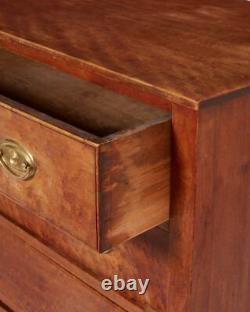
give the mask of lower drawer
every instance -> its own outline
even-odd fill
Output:
[[[0,49],[0,120],[0,159],[3,169],[0,173],[0,191],[17,203],[76,237],[101,252],[108,250],[125,241],[169,219],[171,117],[167,113],[147,106],[125,97],[52,69],[44,65],[30,61]]]
[[[58,264],[58,256],[51,258],[44,254],[38,249],[34,248],[34,245],[41,246],[39,242],[30,244],[28,235],[22,235],[19,229],[0,216],[0,236],[5,238],[0,240],[0,301],[4,302],[12,311],[39,312],[79,312],[86,311],[90,312],[109,311],[120,312],[125,310],[121,308],[115,303],[109,300],[96,291],[89,287],[81,280],[63,268],[63,266]],[[9,311],[9,309],[2,309],[0,304],[0,311]]]

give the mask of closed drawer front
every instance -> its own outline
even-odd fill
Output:
[[[49,68],[44,65],[30,61],[0,49],[0,120],[0,147],[2,167],[0,174],[0,191],[24,208],[29,210],[83,241],[101,252],[108,250],[125,241],[167,220],[169,216],[170,162],[170,134],[171,120],[169,114],[152,108],[94,85]],[[22,171],[33,167],[31,177],[22,177]],[[31,156],[33,163],[29,166],[25,163],[30,161],[24,155]]]
[[[75,272],[69,272],[70,268],[72,271],[72,265],[50,250],[21,231],[16,227],[0,216],[0,236],[6,238],[0,241],[0,267],[5,269],[0,270],[0,311],[11,312],[9,311],[42,312],[84,312],[82,311],[93,312],[107,311],[114,312],[122,312],[127,311],[105,297],[100,293],[85,283],[82,275],[76,275]]]

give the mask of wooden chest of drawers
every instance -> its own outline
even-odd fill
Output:
[[[0,202],[0,309],[25,312],[42,311],[94,311],[225,312],[250,311],[249,279],[250,189],[250,4],[246,1],[147,1],[84,1],[78,0],[30,1],[2,1],[0,11]],[[116,274],[123,279],[151,279],[146,294],[141,295],[136,291],[103,291],[101,281]]]

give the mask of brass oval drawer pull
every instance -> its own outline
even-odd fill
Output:
[[[10,173],[18,179],[23,180],[27,180],[33,177],[36,171],[36,165],[33,157],[31,153],[18,143],[14,141],[9,139],[4,140],[0,141],[0,162],[3,167],[6,171]]]

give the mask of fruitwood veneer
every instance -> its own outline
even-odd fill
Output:
[[[28,312],[39,311],[82,311],[87,311],[91,312],[102,311],[109,311],[120,312],[125,311],[115,304],[106,299],[84,283],[80,278],[67,271],[67,262],[60,263],[60,257],[55,255],[53,259],[48,256],[52,254],[42,247],[39,250],[39,243],[33,242],[30,238],[1,217],[0,218],[0,235],[5,238],[0,240],[0,245],[1,253],[0,264],[2,269],[0,273],[0,294],[1,298],[5,299],[9,307],[15,311],[23,311]]]
[[[249,43],[250,33],[249,20],[250,10],[248,1],[198,0],[176,1],[126,0],[119,3],[113,0],[98,1],[68,0],[51,0],[35,1],[31,0],[15,1],[1,0],[0,21],[0,42],[2,46],[22,54],[49,64],[83,78],[158,105],[169,109],[175,103],[180,103],[197,109],[201,101],[219,95],[247,86],[250,80],[249,65]]]
[[[249,274],[250,258],[250,188],[250,5],[249,1],[195,0],[180,1],[146,0],[117,2],[113,0],[97,1],[68,0],[40,1],[25,0],[21,2],[2,0],[0,14],[0,45],[5,49],[45,64],[116,92],[144,102],[172,113],[172,150],[170,219],[168,223],[154,228],[135,238],[122,244],[107,254],[101,254],[74,236],[30,212],[26,206],[22,207],[2,193],[0,199],[0,211],[12,229],[0,241],[15,259],[15,252],[8,249],[8,240],[17,245],[14,234],[21,230],[10,222],[15,223],[26,231],[22,241],[35,240],[31,247],[35,254],[41,247],[45,256],[54,259],[61,257],[65,261],[68,272],[81,278],[86,285],[78,291],[89,292],[87,285],[100,293],[100,281],[115,274],[123,278],[150,278],[151,282],[145,296],[139,296],[137,292],[105,293],[99,294],[110,299],[97,299],[95,306],[88,302],[97,312],[100,306],[114,302],[115,307],[130,311],[185,312],[250,312],[250,278]],[[12,303],[19,299],[8,289],[1,300]],[[5,258],[0,253],[0,262]],[[41,299],[41,292],[36,295]]]

